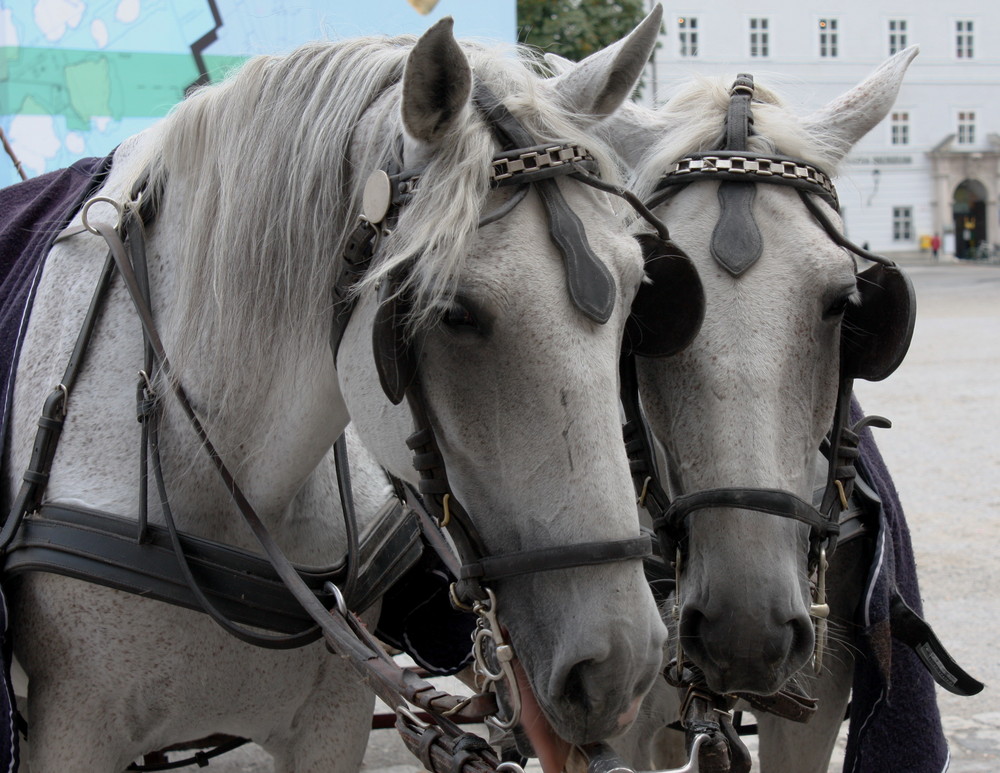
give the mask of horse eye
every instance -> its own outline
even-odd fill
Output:
[[[851,296],[848,294],[838,298],[831,304],[827,308],[824,312],[824,318],[832,318],[842,316],[845,312],[850,302]]]
[[[478,322],[474,314],[464,306],[458,303],[453,303],[445,312],[443,318],[443,323],[450,327],[467,327],[475,329],[479,328]]]

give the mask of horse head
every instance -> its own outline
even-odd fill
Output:
[[[510,641],[519,661],[517,683],[527,710],[564,740],[579,744],[623,731],[659,669],[665,632],[634,555],[566,567],[558,556],[586,552],[594,545],[636,543],[639,527],[621,439],[617,403],[617,363],[623,327],[644,271],[641,250],[628,230],[620,202],[570,176],[557,176],[563,156],[614,177],[610,151],[588,131],[594,120],[611,112],[627,97],[655,39],[659,11],[614,50],[588,65],[573,89],[548,90],[529,68],[484,48],[455,42],[446,19],[406,50],[398,83],[373,96],[346,151],[351,163],[350,196],[361,203],[366,186],[373,208],[377,245],[366,274],[349,294],[354,309],[338,338],[337,368],[344,399],[356,429],[392,473],[416,485],[421,481],[403,444],[412,427],[407,403],[427,430],[410,444],[420,447],[425,492],[448,505],[456,542],[475,554],[477,570],[531,555],[526,572],[481,580],[495,595],[499,634]],[[482,578],[472,571],[465,588]],[[509,173],[517,185],[502,185]]]
[[[637,176],[635,188],[669,226],[672,239],[694,260],[705,288],[706,312],[702,329],[691,346],[668,360],[638,357],[637,377],[646,417],[666,456],[680,569],[678,634],[685,653],[703,673],[709,687],[718,692],[775,693],[811,659],[814,645],[810,583],[826,528],[812,512],[815,456],[832,426],[842,384],[853,378],[883,378],[895,367],[907,347],[912,326],[910,289],[898,269],[880,265],[860,273],[857,258],[844,249],[835,193],[827,175],[857,141],[887,114],[916,49],[907,49],[889,60],[868,79],[804,120],[790,113],[773,94],[741,76],[736,85],[704,79],[680,91],[656,112],[633,107],[612,119],[608,131]],[[795,184],[768,184],[775,175]],[[902,325],[890,320],[902,313]]]

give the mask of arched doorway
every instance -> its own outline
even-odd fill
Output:
[[[954,192],[952,208],[955,232],[955,255],[959,258],[971,258],[975,253],[976,247],[987,239],[987,225],[986,212],[987,192],[984,185],[977,180],[967,179],[958,185]]]

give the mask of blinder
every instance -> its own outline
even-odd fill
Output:
[[[877,263],[857,275],[857,287],[862,299],[859,305],[850,305],[844,315],[841,332],[841,378],[857,378],[873,381],[885,379],[900,365],[908,350],[915,325],[916,303],[913,285],[906,273],[894,265]]]
[[[624,352],[646,357],[661,357],[674,355],[688,346],[699,331],[704,317],[705,303],[703,286],[692,261],[673,241],[651,234],[641,234],[636,237],[642,248],[646,274],[650,281],[642,284],[632,304],[630,315],[626,323],[623,345]]]
[[[381,385],[388,399],[396,406],[400,403],[416,377],[418,356],[415,348],[407,338],[405,321],[409,304],[399,291],[398,275],[394,275],[380,286],[378,292],[378,305],[374,319],[372,339],[375,363]]]

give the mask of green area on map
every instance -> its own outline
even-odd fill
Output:
[[[92,117],[110,117],[117,120],[127,117],[162,117],[183,98],[185,89],[197,79],[198,71],[192,54],[117,52],[42,48],[0,47],[0,114],[63,115],[70,130],[89,130]],[[221,79],[230,70],[245,60],[241,56],[204,56],[204,63],[213,81]]]

